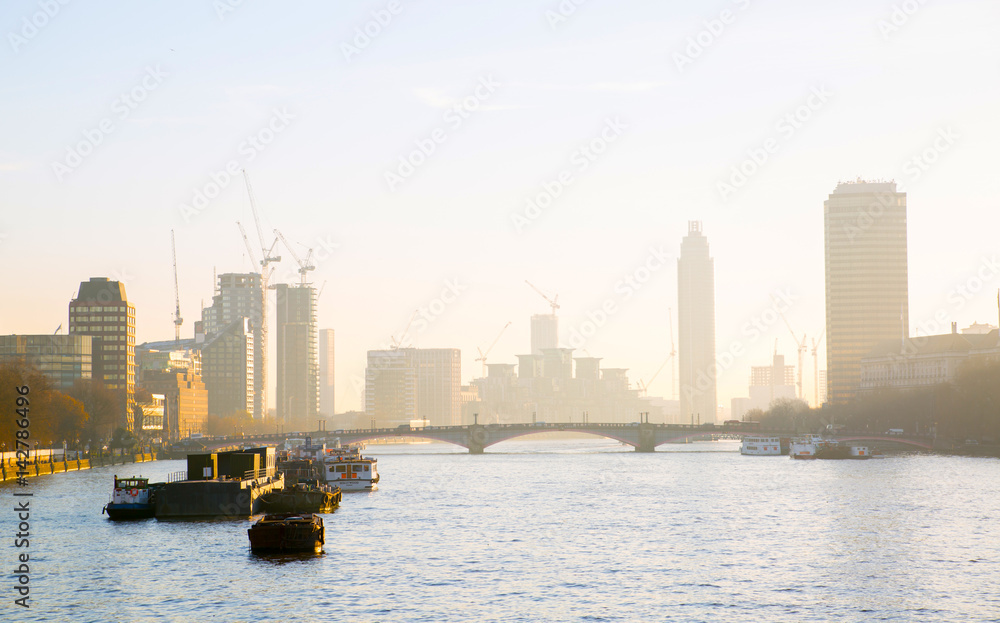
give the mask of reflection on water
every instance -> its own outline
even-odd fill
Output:
[[[443,443],[369,447],[366,453],[380,458],[381,483],[378,492],[345,494],[337,513],[326,516],[325,554],[251,555],[246,520],[112,522],[100,514],[116,474],[161,480],[184,465],[177,461],[118,466],[33,479],[32,608],[11,621],[302,621],[325,620],[431,621],[840,620],[988,620],[1000,612],[994,584],[1000,570],[1000,460],[908,455],[877,461],[792,461],[785,457],[742,457],[735,442],[707,442],[661,447],[657,454],[638,454],[612,440],[541,440],[505,441],[477,457]],[[6,534],[12,534],[14,512],[0,513]],[[9,566],[17,552],[8,539],[3,564]],[[1,493],[12,500],[10,484]]]

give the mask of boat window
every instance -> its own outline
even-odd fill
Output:
[[[358,472],[362,471],[362,466],[360,465],[352,465],[352,472]]]
[[[336,472],[341,473],[347,472],[346,471],[346,466],[344,465],[337,465],[336,468]]]
[[[364,471],[367,472],[369,471],[369,466],[367,465],[364,466]]]

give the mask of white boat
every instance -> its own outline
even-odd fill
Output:
[[[870,452],[868,447],[864,446],[851,446],[850,449],[849,458],[854,459],[868,459],[872,456]]]
[[[780,437],[774,436],[747,436],[742,439],[740,451],[742,455],[781,455],[781,444]]]
[[[311,460],[315,475],[320,482],[333,486],[338,486],[343,492],[360,491],[376,491],[379,478],[376,458],[362,456],[359,447],[337,448],[327,448],[325,444],[314,445],[308,439],[306,444],[296,447],[291,456],[299,460]]]
[[[375,491],[380,478],[377,469],[377,459],[372,457],[363,457],[357,447],[347,449],[327,449],[323,460],[325,481],[329,484],[339,486],[344,492],[357,491]]]
[[[827,444],[826,440],[820,435],[808,435],[801,437],[793,438],[790,443],[790,457],[794,459],[815,459],[818,450]]]

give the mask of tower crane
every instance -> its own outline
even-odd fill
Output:
[[[676,393],[676,386],[675,381],[676,377],[675,372],[675,359],[677,352],[675,347],[674,338],[672,318],[672,309],[668,307],[668,318],[671,343],[671,350],[669,355],[669,359],[671,362],[671,398],[672,400],[677,398]]]
[[[271,255],[277,242],[277,239],[269,248],[265,246],[263,234],[258,212],[256,206],[256,200],[250,182],[248,174],[244,168],[243,172],[249,200],[258,236],[259,243],[264,256],[260,262],[261,270],[263,276],[269,264],[280,261],[281,257]]]
[[[538,288],[529,282],[530,281],[525,280],[525,283],[528,285],[547,301],[551,307],[552,311],[551,314],[555,317],[556,310],[560,307],[557,302],[558,298],[557,294],[554,299],[551,299]]]
[[[177,268],[175,237],[174,230],[171,230],[171,239],[175,292],[175,312],[174,316],[175,334],[175,343],[179,344],[180,336],[180,328],[183,322],[180,312],[179,303],[178,266]]]
[[[818,338],[813,338],[812,343],[813,344],[812,351],[814,362],[814,402],[816,407],[820,406],[818,398],[818,347],[822,340],[825,333],[825,327],[820,333]]]
[[[400,340],[396,340],[395,336],[391,336],[392,346],[392,350],[399,350],[403,346],[403,342],[411,325],[419,312],[419,309],[415,310],[400,337]]]
[[[800,400],[804,400],[803,387],[803,368],[805,355],[808,348],[807,337],[804,333],[800,341],[796,336],[790,324],[778,305],[776,299],[772,296],[772,300],[775,304],[774,308],[779,314],[790,332],[797,347],[798,361],[797,381],[798,397]]]
[[[646,384],[640,379],[638,383],[639,395],[641,397],[646,395],[649,386],[663,369],[666,365],[669,362],[673,359],[674,355],[673,352],[661,365]]]
[[[487,373],[486,370],[486,362],[489,354],[507,328],[513,323],[509,321],[501,330],[493,342],[484,353],[481,348],[477,347],[480,357],[475,360],[482,362],[482,377],[485,378]]]
[[[273,229],[275,234],[283,243],[299,266],[300,282],[303,286],[307,284],[307,272],[316,268],[312,261],[313,249],[310,248],[304,260],[300,258],[284,235],[277,229]]]

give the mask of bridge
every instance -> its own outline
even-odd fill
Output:
[[[222,447],[236,442],[277,443],[291,438],[314,437],[338,438],[344,445],[377,439],[394,438],[419,438],[451,443],[468,449],[471,454],[482,454],[486,448],[498,443],[523,436],[551,432],[583,433],[617,440],[631,446],[638,452],[654,452],[656,447],[668,443],[679,443],[722,436],[742,437],[746,435],[792,437],[802,435],[803,431],[766,429],[745,425],[688,425],[636,423],[525,423],[521,424],[478,424],[454,426],[433,426],[414,428],[405,425],[395,428],[319,431],[308,433],[290,433],[250,437],[203,440],[206,447]],[[849,433],[841,431],[830,438],[846,442],[880,442],[906,445],[925,450],[933,449],[933,437],[874,434],[863,432]]]

